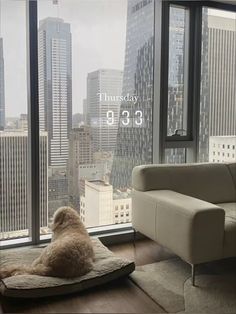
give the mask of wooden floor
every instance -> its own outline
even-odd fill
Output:
[[[71,295],[33,300],[20,300],[1,298],[0,301],[0,313],[164,313],[165,311],[151,299],[139,288],[127,278],[125,278],[86,291]],[[123,256],[135,261],[136,265],[142,265],[151,263],[170,258],[171,254],[166,250],[150,240],[140,240],[136,242],[136,247],[129,243],[116,245],[108,247],[115,253],[120,256]]]

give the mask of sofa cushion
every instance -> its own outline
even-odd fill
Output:
[[[233,203],[223,203],[217,204],[217,205],[225,210],[225,227],[224,238],[223,253],[223,257],[231,257],[236,255],[236,202],[231,202]]]
[[[226,165],[228,166],[228,167],[233,179],[235,187],[235,195],[236,193],[236,163],[231,163]]]
[[[231,202],[227,203],[219,203],[216,205],[224,209],[225,211],[225,216],[231,220],[236,222],[236,202]]]
[[[236,256],[236,220],[233,221],[233,220],[227,217],[226,216],[225,223],[224,244],[223,247],[223,256],[224,258]]]
[[[209,202],[214,203],[236,202],[236,195],[233,177],[227,164],[205,163],[207,164],[192,164],[170,165],[149,165],[134,167],[132,177],[133,188],[140,191],[161,190],[171,190]]]

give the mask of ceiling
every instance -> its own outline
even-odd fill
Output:
[[[224,3],[236,5],[236,0],[211,0],[214,1]]]

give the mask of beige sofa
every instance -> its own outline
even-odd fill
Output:
[[[192,265],[192,282],[194,286],[195,269],[195,265],[202,263],[224,258],[236,256],[236,163],[226,164],[214,164],[208,163],[206,164],[158,165],[149,165],[134,167],[132,175],[132,181],[133,189],[132,200],[133,204],[132,221],[134,229],[138,231],[171,250],[185,261]]]

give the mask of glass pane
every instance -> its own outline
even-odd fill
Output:
[[[186,159],[187,149],[185,148],[172,148],[168,149],[165,149],[165,159],[164,163],[171,164],[173,164],[186,163]]]
[[[82,221],[88,227],[131,222],[131,172],[135,165],[152,162],[152,99],[153,77],[153,36],[154,0],[66,0],[56,1],[47,0],[38,2],[39,10],[39,72],[40,130],[47,133],[48,143],[48,205],[40,210],[48,213],[48,224],[55,210],[60,206],[69,205],[75,208],[80,214]],[[41,229],[41,235],[50,232],[47,226]]]
[[[202,35],[202,57],[201,80],[200,124],[199,127],[200,132],[199,137],[199,153],[198,157],[200,162],[236,162],[236,104],[235,102],[236,96],[236,13],[219,10],[213,10],[205,7],[203,10]]]
[[[188,112],[187,108],[188,86],[188,61],[189,39],[189,12],[186,8],[170,6],[169,29],[169,67],[168,90],[168,105],[167,128],[167,136],[187,136],[187,116]]]
[[[26,48],[26,4],[24,0],[20,1],[16,1],[0,0],[0,240],[10,239],[24,237],[29,235],[29,213],[28,190],[27,186],[28,182],[28,128],[27,105]]]

